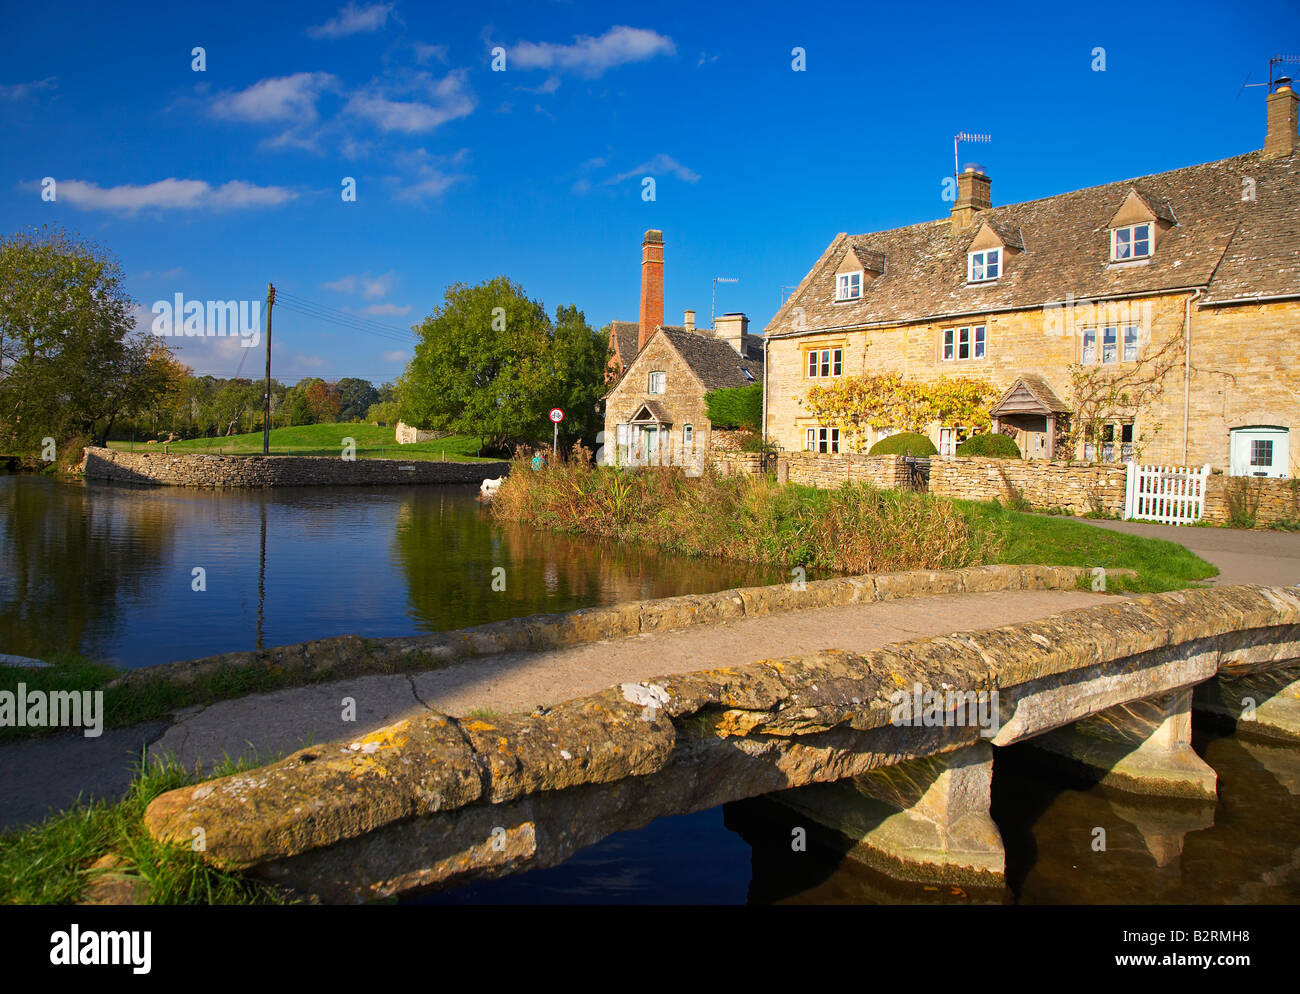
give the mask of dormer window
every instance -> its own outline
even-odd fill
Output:
[[[997,280],[1001,274],[1002,256],[1002,248],[992,248],[979,251],[968,252],[968,283],[985,282]]]
[[[837,283],[836,300],[840,301],[860,299],[862,292],[863,271],[841,273],[837,275]]]
[[[1121,262],[1150,257],[1153,252],[1154,243],[1151,222],[1111,229],[1111,262]]]

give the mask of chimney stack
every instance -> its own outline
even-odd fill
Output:
[[[747,333],[748,318],[742,313],[728,313],[717,318],[715,323],[714,336],[719,339],[726,341],[742,356],[746,354],[745,349]]]
[[[684,311],[684,326],[687,331],[694,332],[695,330],[695,311],[689,309]]]
[[[646,230],[643,242],[638,347],[638,353],[642,350],[664,320],[663,281],[663,256],[664,248],[662,230]]]
[[[1265,160],[1290,156],[1295,152],[1297,147],[1298,107],[1300,101],[1287,80],[1267,97],[1267,131],[1263,154]]]
[[[991,180],[977,164],[967,164],[957,179],[957,199],[951,211],[953,232],[958,232],[968,229],[973,223],[977,212],[991,207]]]

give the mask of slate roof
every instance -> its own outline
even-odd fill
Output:
[[[611,348],[625,367],[630,364],[637,354],[637,349],[639,330],[639,322],[611,321]]]
[[[708,390],[749,385],[754,382],[761,382],[763,361],[750,358],[742,358],[729,343],[680,327],[662,325],[660,329]],[[741,370],[748,369],[754,380],[747,379]]]
[[[1059,397],[1043,377],[1036,374],[1022,373],[993,406],[991,412],[996,415],[1004,403],[1015,394],[1023,386],[1030,394],[1046,411],[1059,414],[1070,412],[1070,408]]]
[[[808,333],[875,323],[900,323],[1038,306],[1063,301],[1068,293],[1080,299],[1209,287],[1201,305],[1236,303],[1276,295],[1300,295],[1300,154],[1266,161],[1258,151],[1239,156],[978,212],[974,225],[957,233],[948,218],[875,233],[837,236],[766,327],[765,335]],[[1155,256],[1148,262],[1111,265],[1108,223],[1134,189],[1157,215],[1176,219],[1175,225],[1158,234]],[[1013,234],[1025,249],[1007,258],[1003,277],[994,282],[966,285],[965,253],[984,220],[1002,235]],[[884,253],[884,274],[865,284],[861,299],[836,303],[834,272],[850,247],[859,254]],[[1254,200],[1243,201],[1244,179],[1254,180]]]

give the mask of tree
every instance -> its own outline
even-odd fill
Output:
[[[421,340],[397,388],[399,417],[406,423],[428,430],[443,430],[481,438],[487,448],[501,450],[509,441],[534,442],[551,439],[548,409],[558,405],[567,412],[561,431],[566,440],[596,433],[598,421],[596,403],[603,390],[607,342],[591,329],[577,307],[559,307],[553,323],[540,302],[527,298],[521,287],[502,276],[478,285],[456,284],[447,289],[444,301],[416,330]]]
[[[328,383],[318,378],[313,378],[312,382],[306,387],[305,396],[314,424],[339,422],[342,403],[340,393],[335,383]]]
[[[350,377],[346,377],[339,380],[337,384],[341,405],[338,420],[346,422],[365,419],[369,408],[380,401],[379,391],[367,380]]]
[[[17,450],[33,450],[48,436],[62,441],[82,434],[103,441],[117,419],[146,410],[175,385],[170,370],[171,354],[164,340],[135,331],[132,300],[124,289],[122,273],[115,257],[61,229],[30,229],[0,240],[0,438]]]

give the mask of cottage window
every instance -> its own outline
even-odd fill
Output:
[[[810,427],[805,430],[806,451],[822,453],[840,453],[840,428]]]
[[[1082,363],[1089,364],[1096,362],[1096,340],[1097,332],[1095,328],[1084,329],[1083,336],[1083,340]]]
[[[814,378],[836,376],[842,375],[842,348],[808,350],[807,377]]]
[[[1137,361],[1138,355],[1138,326],[1128,325],[1123,327],[1123,361],[1128,362],[1133,362]]]
[[[857,271],[848,273],[837,274],[837,285],[836,300],[841,301],[861,298],[863,271]]]
[[[1001,248],[996,248],[968,253],[968,282],[983,282],[996,280],[1000,277]]]
[[[986,326],[976,326],[944,330],[943,335],[943,344],[942,357],[944,361],[957,360],[967,360],[971,358],[984,358],[986,353]]]
[[[682,429],[683,433],[683,442],[684,450],[690,450],[694,443],[694,433],[692,424],[684,424]]]
[[[1251,444],[1250,466],[1255,467],[1271,468],[1273,463],[1273,439],[1252,439]]]
[[[1146,221],[1145,223],[1112,229],[1111,236],[1111,260],[1117,262],[1150,257],[1153,251],[1152,224]]]
[[[653,371],[649,373],[648,382],[648,393],[653,394],[664,394],[666,389],[666,373],[663,371]]]

